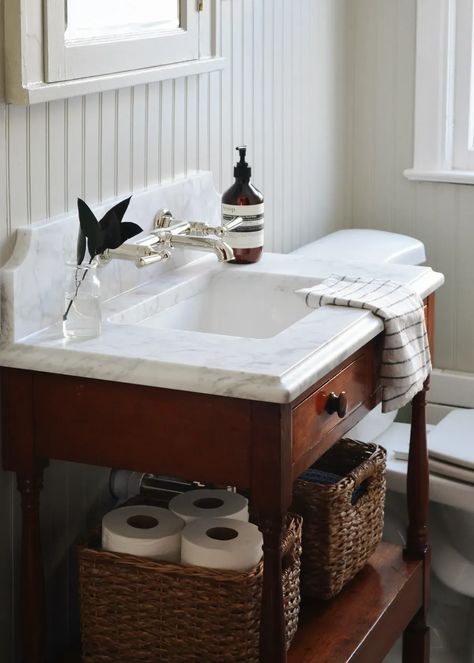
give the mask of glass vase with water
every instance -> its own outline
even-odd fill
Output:
[[[98,336],[101,330],[100,283],[97,272],[98,263],[92,262],[79,265],[72,263],[66,263],[67,276],[66,277],[65,298],[63,320],[63,336],[70,339],[79,339],[92,338]]]

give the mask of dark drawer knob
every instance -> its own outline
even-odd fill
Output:
[[[347,412],[347,398],[346,394],[343,390],[338,396],[333,391],[327,397],[325,409],[328,414],[332,414],[337,412],[339,418],[343,418]]]

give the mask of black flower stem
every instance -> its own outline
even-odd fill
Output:
[[[74,295],[69,302],[69,303],[65,312],[63,315],[63,321],[66,321],[71,307],[74,301],[77,296],[79,288],[86,276],[88,272],[88,269],[86,269],[80,282],[76,284],[76,289]],[[89,261],[89,266],[92,262],[93,258],[91,257]],[[77,271],[77,268],[79,265],[76,268]]]

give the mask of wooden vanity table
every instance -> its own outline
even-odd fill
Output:
[[[3,466],[16,473],[22,500],[23,529],[21,602],[23,659],[25,663],[43,663],[44,595],[40,540],[39,505],[43,471],[49,458],[178,476],[250,490],[252,512],[264,535],[264,582],[261,629],[261,663],[376,663],[382,660],[402,631],[404,635],[403,663],[427,663],[429,659],[429,633],[426,622],[430,561],[427,539],[428,473],[425,422],[425,391],[418,393],[413,402],[411,442],[408,469],[408,499],[409,525],[407,549],[382,543],[364,570],[333,600],[323,604],[303,605],[300,628],[287,655],[285,645],[282,602],[280,545],[286,513],[291,501],[293,480],[380,401],[380,390],[377,379],[380,354],[380,335],[352,355],[293,402],[285,405],[10,368],[1,369]],[[346,398],[340,399],[338,411],[328,414],[325,410],[329,394],[345,392]],[[433,294],[426,301],[429,334],[433,334]],[[94,434],[84,435],[81,431],[93,429]],[[104,410],[114,415],[102,418]]]

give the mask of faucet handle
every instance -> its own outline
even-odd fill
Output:
[[[166,260],[171,257],[171,251],[167,250],[163,250],[151,255],[142,256],[136,260],[137,267],[143,267],[152,264],[156,262],[160,262]]]
[[[125,243],[115,249],[107,249],[101,254],[97,256],[99,264],[106,264],[112,260],[112,258],[116,258],[124,260],[133,261],[137,267],[143,267],[150,264],[168,259],[172,255],[168,246],[160,250],[148,243],[143,243],[131,244]],[[154,238],[155,245],[158,245],[156,238]]]
[[[223,224],[221,227],[224,231],[223,235],[224,234],[233,230],[243,223],[243,219],[241,216],[237,216]]]

